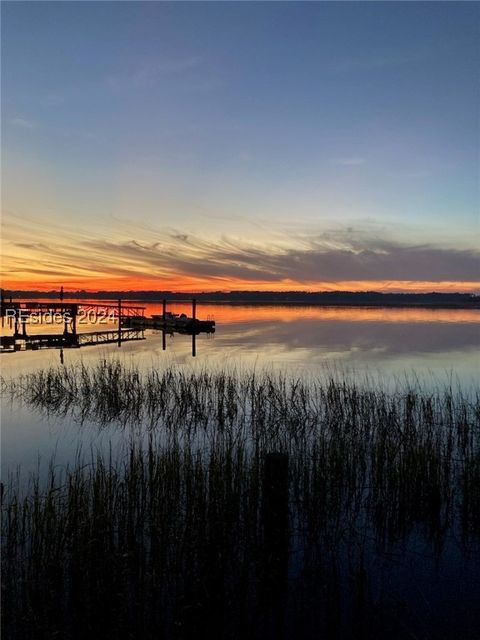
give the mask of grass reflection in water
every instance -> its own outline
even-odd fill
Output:
[[[409,563],[421,551],[435,584],[440,563],[478,562],[480,523],[480,399],[447,389],[428,394],[413,386],[387,392],[339,379],[295,380],[281,374],[189,373],[173,369],[142,372],[115,361],[104,361],[93,367],[83,365],[39,371],[4,383],[4,392],[33,406],[69,418],[96,420],[99,424],[140,425],[138,430],[125,429],[124,455],[98,454],[59,471],[53,464],[46,482],[35,476],[26,489],[13,479],[5,488],[3,499],[3,624],[5,638],[160,638],[216,637],[221,638],[335,637],[344,638],[450,637],[448,623],[435,628],[434,617],[426,619],[419,598],[398,595],[403,589],[415,591],[414,569],[405,582],[395,565]],[[474,622],[466,605],[455,601],[455,585],[450,585],[451,612],[463,612],[463,637],[474,637]],[[438,604],[433,594],[422,592],[430,613]],[[377,585],[390,579],[391,591]]]

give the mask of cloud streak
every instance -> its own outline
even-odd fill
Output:
[[[415,282],[443,283],[447,282],[472,283],[472,289],[478,286],[480,267],[480,253],[472,249],[454,249],[426,244],[411,245],[382,238],[369,238],[351,229],[333,231],[310,237],[292,237],[289,246],[282,244],[256,244],[227,237],[209,240],[176,231],[151,232],[149,240],[100,237],[92,239],[84,234],[66,233],[60,238],[44,233],[31,240],[32,233],[17,224],[15,238],[5,243],[3,265],[5,281],[18,277],[33,281],[55,276],[59,279],[128,279],[138,282],[137,288],[142,288],[142,281],[157,279],[161,288],[163,280],[170,282],[202,282],[208,287],[217,285],[228,288],[228,283],[243,283],[252,289],[260,283],[264,286],[291,288],[311,287],[318,284],[360,281],[364,283],[383,281],[392,283]]]

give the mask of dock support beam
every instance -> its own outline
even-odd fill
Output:
[[[118,299],[118,306],[117,310],[118,318],[118,347],[122,346],[121,345],[121,316],[122,312],[121,303],[121,299]]]
[[[165,298],[162,301],[162,319],[163,323],[162,334],[162,350],[165,351],[166,349],[166,325],[165,327],[166,319],[166,304],[167,302]]]
[[[64,321],[64,335],[65,337],[68,333],[68,324],[67,315],[64,308],[62,310]]]
[[[77,316],[78,306],[75,306],[72,310],[72,333],[75,337],[76,336],[77,330],[76,324]]]

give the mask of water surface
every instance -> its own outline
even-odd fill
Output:
[[[1,355],[2,375],[7,379],[52,365],[67,366],[81,361],[92,365],[100,359],[119,359],[142,370],[154,368],[160,372],[171,366],[187,372],[192,370],[281,371],[292,377],[315,378],[338,374],[358,383],[393,391],[412,385],[426,393],[449,385],[467,395],[473,390],[479,367],[480,312],[476,310],[401,309],[254,305],[200,305],[196,312],[200,319],[216,319],[216,333],[196,335],[196,358],[192,357],[192,336],[176,334],[166,336],[165,351],[161,331],[146,330],[144,341],[94,347],[17,352]],[[308,465],[321,475],[323,466],[311,463],[309,448],[291,451],[292,476],[299,488],[291,494],[292,523],[288,554],[283,571],[288,598],[274,615],[274,622],[283,610],[301,638],[315,637],[324,607],[327,623],[332,610],[337,637],[454,638],[460,632],[464,638],[474,638],[478,625],[472,603],[480,595],[478,535],[466,536],[464,522],[454,514],[476,511],[456,496],[431,516],[413,511],[405,531],[400,527],[386,544],[378,532],[379,524],[363,514],[368,504],[369,487],[357,487],[360,498],[366,490],[359,513],[349,506],[344,521],[337,521],[336,499],[342,503],[333,486],[332,509],[318,523],[320,529],[331,521],[333,529],[317,539],[308,527],[301,535],[295,531],[296,516],[304,507],[304,499],[317,485],[308,483],[303,494],[301,482]],[[39,469],[44,476],[54,453],[54,464],[61,470],[80,456],[93,464],[98,451],[117,457],[131,436],[142,437],[142,423],[122,430],[117,423],[100,425],[91,415],[86,421],[69,416],[48,415],[19,401],[2,398],[2,475],[5,480],[20,467],[23,478]],[[350,593],[353,585],[362,596],[358,609],[364,623],[376,617],[381,635],[358,634]],[[400,516],[392,500],[397,494],[385,484],[384,508],[387,513],[386,523]],[[81,324],[78,329],[84,332],[116,327],[114,321],[109,325]],[[254,627],[256,637],[279,637],[266,625],[265,629]],[[29,331],[60,332],[63,327],[29,327]],[[145,303],[147,315],[161,312],[161,305]],[[190,313],[189,305],[174,304],[169,310]],[[309,496],[322,504],[325,486],[319,493]],[[451,509],[451,527],[447,528],[441,523]],[[317,508],[314,503],[310,513],[315,525]],[[476,468],[473,458],[469,463],[474,473]],[[359,457],[357,447],[351,463]],[[181,480],[188,485],[189,473]],[[470,499],[477,499],[473,487]]]
[[[170,365],[189,368],[233,368],[239,370],[278,369],[294,376],[312,375],[321,376],[335,371],[354,377],[358,382],[366,376],[388,388],[416,378],[424,386],[432,388],[452,384],[466,392],[473,386],[479,370],[480,310],[396,308],[337,307],[202,304],[197,306],[197,318],[216,320],[216,333],[196,335],[196,357],[192,359],[192,338],[187,335],[166,335],[166,350],[162,348],[162,331],[146,330],[144,341],[123,343],[120,349],[116,344],[63,350],[53,349],[19,352],[1,355],[2,375],[6,378],[63,362],[67,365],[79,361],[94,362],[101,358],[120,358],[141,367],[163,369]],[[73,456],[79,445],[79,429],[57,418],[42,416],[28,408],[4,399],[2,407],[3,476],[18,465],[32,470],[39,458],[48,459],[52,450],[56,450],[59,464]],[[80,441],[87,449],[92,442],[99,443],[96,428],[88,429],[83,425]],[[103,330],[116,327],[115,322],[101,324],[81,323],[77,328],[82,332]],[[142,303],[147,315],[162,313],[161,303]],[[63,326],[28,327],[29,332],[62,332]],[[169,304],[170,311],[191,314],[190,304]],[[6,325],[2,331],[8,335],[10,329]]]

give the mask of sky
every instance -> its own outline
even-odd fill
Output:
[[[2,2],[2,286],[7,289],[85,289],[220,290],[249,289],[457,291],[480,292],[479,231],[479,121],[480,7],[479,3],[389,2],[9,2]]]

